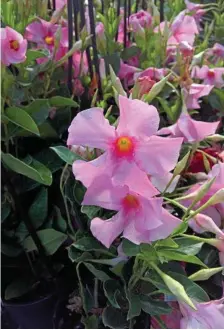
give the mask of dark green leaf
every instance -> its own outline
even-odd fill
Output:
[[[199,302],[204,302],[209,301],[209,298],[207,294],[201,287],[185,276],[177,273],[171,272],[169,272],[169,275],[183,285],[187,294],[190,298],[195,300]]]
[[[109,55],[104,56],[104,59],[107,73],[109,73],[109,65],[111,65],[115,73],[115,74],[119,74],[118,73],[120,69],[120,57],[118,53],[113,53],[115,54]]]
[[[74,247],[82,251],[97,251],[111,256],[115,256],[110,252],[101,244],[93,238],[91,237],[84,237],[74,243],[73,244]]]
[[[117,280],[113,280],[112,279],[105,281],[103,284],[104,293],[105,295],[108,299],[112,306],[116,308],[120,308],[120,307],[116,299],[116,295],[120,292],[121,288],[119,282]]]
[[[36,229],[40,227],[44,222],[47,216],[48,212],[48,192],[47,188],[42,187],[36,198],[31,206],[29,210],[29,216],[32,223],[35,228]]]
[[[201,249],[203,245],[203,242],[197,242],[188,238],[186,238],[182,237],[184,238],[179,238],[175,239],[175,241],[179,246],[177,250],[175,251],[180,252],[189,255],[194,255],[198,254]]]
[[[140,315],[141,311],[141,305],[140,296],[131,292],[129,292],[127,296],[129,303],[129,309],[127,317],[127,320],[129,320],[135,317]]]
[[[130,47],[124,49],[121,54],[121,58],[125,61],[126,61],[132,57],[133,57],[139,54],[140,50],[141,49],[136,46],[134,45]]]
[[[45,229],[43,230],[37,231],[37,233],[41,241],[41,242],[45,249],[47,254],[50,255],[54,254],[67,238],[67,235],[64,234],[53,229]],[[27,252],[33,251],[37,249],[36,245],[31,237],[32,236],[28,236],[25,240],[23,244]]]
[[[11,207],[10,203],[6,200],[7,201],[2,202],[1,207],[1,222],[4,222],[7,218],[9,215],[11,211]]]
[[[172,236],[176,235],[175,236],[185,233],[188,228],[188,224],[185,222],[183,222],[173,231]]]
[[[89,219],[92,219],[97,215],[101,208],[96,206],[89,206],[83,205],[81,208],[81,212],[85,214],[86,214]]]
[[[33,118],[37,125],[39,125],[43,124],[48,117],[51,109],[48,99],[37,99],[24,108],[25,111]]]
[[[105,281],[109,280],[110,278],[106,273],[100,270],[99,270],[92,265],[92,264],[84,262],[84,264],[91,273],[98,279],[104,282]]]
[[[82,261],[89,260],[93,257],[92,256],[89,252],[83,252],[79,251],[72,245],[67,248],[68,252],[68,256],[71,261],[74,262],[78,263]]]
[[[30,62],[35,60],[39,58],[42,58],[48,56],[48,51],[47,53],[46,49],[40,50],[28,49],[26,53],[26,62]]]
[[[25,111],[23,109],[16,107],[10,107],[5,110],[4,117],[5,117],[10,121],[20,127],[34,134],[39,136],[41,134],[40,133],[36,124],[32,117]]]
[[[159,248],[162,247],[177,248],[178,248],[178,246],[177,241],[176,243],[173,239],[169,238],[167,238],[162,240],[161,240],[157,242],[156,243],[156,248],[159,247]]]
[[[169,314],[172,310],[170,306],[166,303],[162,301],[156,300],[154,300],[149,297],[141,295],[140,299],[139,297],[140,303],[140,305],[143,311],[153,316],[154,315],[160,315]]]
[[[31,164],[29,165],[15,157],[10,154],[6,154],[2,153],[2,159],[5,165],[15,172],[26,176],[42,184],[48,185],[48,186],[52,184],[52,175],[49,169],[39,162],[33,159],[32,160]]]
[[[68,106],[75,107],[79,107],[79,105],[75,101],[70,98],[68,98],[60,96],[55,96],[49,99],[49,101],[51,106],[54,107],[64,107]]]
[[[5,299],[8,300],[15,298],[21,297],[23,295],[27,293],[31,290],[34,283],[33,279],[25,278],[21,278],[17,279],[7,286],[5,293]]]
[[[67,225],[66,220],[62,217],[60,209],[56,206],[55,205],[56,218],[54,222],[54,224],[56,228],[56,230],[58,230],[65,233],[67,229]]]
[[[82,322],[85,326],[85,329],[98,329],[99,327],[98,322],[99,324],[99,319],[96,315],[92,315],[85,318],[82,318]]]
[[[140,247],[139,245],[135,245],[135,244],[126,239],[125,238],[122,242],[122,249],[125,255],[130,256],[130,257],[132,256],[136,256],[139,252],[140,254]]]
[[[9,244],[1,243],[1,252],[6,255],[10,257],[16,257],[23,251],[20,246],[15,246],[11,244]]]
[[[56,147],[51,147],[51,149],[55,151],[60,158],[65,162],[71,165],[77,160],[84,160],[78,155],[71,151],[67,148],[63,146],[58,146]]]
[[[113,308],[114,307],[109,306],[105,308],[102,315],[102,320],[105,327],[108,327],[114,329],[123,329],[127,328],[127,323],[126,316],[121,310]]]

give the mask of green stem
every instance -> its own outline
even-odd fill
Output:
[[[96,277],[94,280],[94,307],[97,309],[99,307],[98,298],[98,293],[99,281]]]

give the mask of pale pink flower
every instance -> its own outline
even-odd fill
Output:
[[[128,186],[114,186],[109,176],[100,175],[87,190],[82,203],[84,205],[96,205],[111,210],[119,211],[118,213],[109,220],[103,220],[99,218],[94,218],[91,222],[90,228],[93,235],[103,244],[108,248],[109,248],[113,241],[123,232],[123,237],[124,237],[136,244],[145,243],[165,238],[170,235],[175,228],[182,222],[179,219],[175,217],[162,207],[163,202],[162,198],[147,198],[129,189]]]
[[[133,66],[129,65],[125,63],[121,60],[120,67],[118,74],[119,79],[122,80],[123,80],[125,88],[129,88],[127,87],[130,86],[134,84],[134,74],[139,71],[139,69]]]
[[[198,23],[200,22],[202,17],[206,12],[207,11],[203,9],[204,5],[202,4],[196,4],[187,0],[185,0],[185,4],[189,13],[193,16],[196,22]]]
[[[208,49],[206,53],[207,53],[208,56],[214,56],[215,58],[215,60],[222,59],[224,59],[224,46],[218,43],[215,43],[215,44],[212,48]]]
[[[84,51],[82,55],[81,51],[76,51],[73,55],[73,60],[74,76],[75,78],[80,77],[87,74],[89,69],[88,68],[88,62],[86,52]],[[81,66],[79,65],[82,64]],[[81,61],[82,59],[82,63]]]
[[[184,97],[187,109],[199,109],[200,107],[199,102],[198,104],[198,99],[204,96],[205,96],[209,95],[214,86],[210,85],[197,84],[193,83],[191,85],[189,90],[185,89],[183,90],[184,94]]]
[[[60,9],[59,10],[64,6],[67,4],[67,0],[55,0],[56,8],[56,9]]]
[[[141,10],[139,12],[132,14],[129,18],[129,22],[130,26],[134,32],[140,35],[144,35],[144,31],[145,29],[150,27],[152,23],[152,16],[147,11]]]
[[[73,85],[73,91],[74,95],[78,96],[79,97],[83,94],[85,90],[80,80],[81,79],[75,78]]]
[[[168,127],[165,127],[159,130],[158,133],[160,135],[166,135],[166,134],[170,135],[174,137],[183,137],[185,142],[192,142],[201,141],[205,139],[205,137],[206,137],[215,133],[220,122],[207,122],[197,121],[191,118],[191,116],[186,112],[182,112],[179,118],[176,123]]]
[[[199,4],[188,1],[190,0],[185,0],[185,4],[188,10],[191,11],[196,11],[203,8],[204,6],[203,4]]]
[[[222,219],[224,216],[224,203],[218,203],[214,205],[208,207],[199,214],[193,219],[192,218],[189,222],[190,227],[197,233],[202,233],[206,231],[210,231],[220,237],[224,238],[224,233],[220,232],[219,226],[220,228],[222,221]],[[205,204],[214,194],[224,187],[224,163],[219,163],[214,165],[211,170],[208,174],[208,179],[216,178],[215,182],[214,182],[205,196],[196,204],[194,209],[198,208]],[[191,194],[191,197],[187,200],[185,200],[181,203],[187,207],[192,203],[194,197],[196,197],[198,192],[201,187],[202,183],[196,184],[190,189],[186,192],[186,196]]]
[[[184,57],[188,57],[193,55],[194,49],[187,41],[182,41],[181,43],[180,41],[179,48],[179,49],[181,53],[183,56]]]
[[[97,37],[101,38],[105,36],[104,33],[105,30],[104,25],[102,22],[98,22],[96,26],[95,31]]]
[[[6,28],[1,28],[1,61],[4,65],[8,66],[12,64],[23,63],[26,59],[27,44],[27,40],[24,39],[22,35],[13,29],[7,26]]]
[[[193,68],[191,76],[193,77],[191,78],[195,78],[203,80],[203,84],[209,85],[213,85],[218,88],[222,88],[224,85],[224,78],[223,80],[224,72],[224,68],[209,68],[208,66],[204,65],[201,68],[197,66]]]
[[[90,163],[85,164],[76,161],[73,166],[73,171],[79,181],[80,178],[85,185],[89,185],[97,173],[109,172],[114,180],[119,183],[124,182],[130,175],[130,170],[134,172],[132,177],[138,177],[138,181],[136,185],[144,184],[151,185],[151,191],[156,194],[155,189],[150,183],[150,181],[145,179],[147,172],[151,176],[164,176],[174,168],[177,162],[183,138],[164,138],[156,136],[159,124],[159,115],[155,107],[147,104],[139,100],[131,100],[123,96],[119,96],[120,117],[117,129],[106,120],[103,114],[103,109],[99,108],[93,108],[80,112],[74,119],[69,128],[69,133],[67,143],[69,145],[82,145],[102,149],[106,151],[102,156]],[[128,182],[132,179],[128,178]]]
[[[153,80],[158,81],[159,81],[166,75],[167,71],[166,69],[150,67],[149,68],[143,71],[135,73],[134,78],[134,80],[137,80],[139,78],[147,77]]]
[[[38,47],[43,47],[48,49],[51,50],[54,48],[55,38],[55,34],[58,28],[58,24],[53,24],[42,19],[38,19],[38,21],[36,21],[30,24],[26,27],[25,38],[30,41],[36,43]]]
[[[146,76],[142,77],[139,77],[137,80],[137,84],[139,89],[138,93],[138,97],[137,98],[141,99],[142,96],[149,93],[149,92],[155,84],[157,82],[153,80],[150,77]]]
[[[179,303],[181,312],[184,315],[180,322],[180,328],[183,329],[223,329],[224,321],[224,297],[219,300],[215,300],[207,302],[201,303],[194,301],[195,307],[196,305],[197,310],[194,310],[185,303]]]

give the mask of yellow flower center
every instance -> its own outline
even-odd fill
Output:
[[[10,48],[16,51],[18,51],[20,47],[19,42],[16,40],[11,40],[10,43]]]
[[[54,43],[54,38],[51,36],[46,36],[45,39],[46,44],[49,45],[53,45]]]
[[[127,137],[123,136],[125,137],[121,137],[117,139],[116,143],[116,147],[119,152],[124,153],[130,153],[128,152],[132,151],[133,147],[133,143],[131,139],[132,138]]]

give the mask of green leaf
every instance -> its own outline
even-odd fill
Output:
[[[87,215],[87,216],[90,220],[94,218],[98,213],[101,209],[100,207],[94,206],[89,206],[83,205],[81,208],[81,212]]]
[[[41,242],[45,249],[47,254],[50,255],[54,254],[67,238],[67,235],[63,233],[57,231],[53,229],[45,229],[43,230],[37,231],[37,235],[38,235],[41,241]],[[31,236],[30,236],[25,239],[23,245],[27,252],[32,252],[30,251],[38,250]]]
[[[169,314],[172,310],[172,308],[166,303],[162,301],[156,300],[154,300],[149,297],[141,295],[140,300],[140,304],[143,311],[153,316],[154,315],[160,315]]]
[[[16,257],[23,251],[20,246],[15,246],[11,244],[6,244],[1,242],[1,253],[10,257]]]
[[[172,239],[171,238],[167,238],[156,242],[155,246],[156,248],[158,247],[162,247],[178,248],[178,244]]]
[[[51,149],[55,151],[60,158],[65,162],[71,165],[77,160],[83,160],[80,156],[71,151],[67,148],[63,146],[57,146],[55,147],[51,147]]]
[[[210,300],[207,294],[201,287],[185,276],[177,273],[171,272],[169,272],[170,277],[171,276],[180,283],[184,286],[186,292],[190,298],[195,300],[199,302],[206,302]]]
[[[4,115],[8,120],[20,127],[34,134],[39,136],[41,134],[40,133],[36,124],[32,117],[25,111],[23,109],[16,107],[8,107],[10,108],[6,108]]]
[[[67,248],[68,252],[68,256],[71,261],[74,262],[78,263],[82,261],[91,260],[92,256],[89,252],[83,252],[79,251],[72,245]]]
[[[127,296],[129,303],[129,309],[127,317],[127,320],[129,320],[135,317],[140,315],[141,311],[141,305],[140,296],[131,292],[129,292]]]
[[[47,57],[48,56],[48,52],[45,50],[44,49],[40,50],[28,49],[26,53],[26,62],[28,63],[32,61],[34,61],[39,58]]]
[[[56,214],[56,218],[54,224],[56,228],[56,230],[58,230],[65,233],[67,229],[67,225],[66,220],[62,217],[60,209],[56,206],[54,207]]]
[[[25,278],[21,278],[17,279],[7,286],[5,293],[5,299],[8,300],[20,297],[27,293],[31,290],[34,283],[33,279]]]
[[[114,329],[123,329],[127,328],[127,324],[126,315],[120,310],[110,306],[109,306],[105,308],[102,315],[102,320],[105,327],[108,327]]]
[[[35,200],[31,206],[29,210],[29,216],[35,229],[39,228],[44,222],[47,216],[48,212],[48,192],[47,188],[42,187]]]
[[[96,315],[92,315],[85,318],[82,318],[81,322],[85,325],[85,329],[98,329],[99,327],[99,319]]]
[[[118,53],[114,53],[114,54],[104,56],[103,58],[104,58],[106,69],[107,73],[109,73],[109,66],[111,65],[115,73],[115,74],[119,74],[118,73],[120,69],[120,55]]]
[[[141,253],[138,255],[140,259],[147,261],[147,262],[156,261],[158,260],[158,256],[156,251],[154,247],[152,245],[143,243],[140,246]]]
[[[206,269],[202,269],[198,271],[190,276],[188,278],[193,281],[202,281],[207,280],[212,276],[224,270],[224,267],[215,267],[217,268]]]
[[[159,250],[157,252],[160,257],[163,257],[167,259],[168,260],[184,261],[190,263],[196,264],[201,266],[205,268],[207,268],[207,266],[198,258],[196,256],[186,255],[179,252],[174,251],[170,250]]]
[[[117,308],[121,308],[120,307],[116,299],[116,295],[119,294],[119,293],[121,289],[119,282],[116,280],[111,279],[106,281],[103,284],[104,293],[107,298],[113,307]]]
[[[126,61],[132,57],[133,57],[139,54],[140,50],[140,48],[134,45],[130,47],[124,49],[121,54],[121,58],[125,61]]]
[[[24,110],[33,118],[37,125],[41,125],[45,122],[49,115],[49,113],[51,109],[48,99],[37,99],[28,105],[29,106],[24,107]]]
[[[140,246],[133,243],[126,239],[125,238],[122,242],[122,249],[125,255],[130,256],[128,257],[136,256],[139,252],[140,254]]]
[[[204,243],[202,242],[200,242],[194,241],[188,238],[176,238],[175,241],[175,243],[177,243],[179,247],[177,247],[179,248],[175,251],[183,253],[187,255],[194,255],[198,254],[202,247]]]
[[[33,180],[46,185],[50,186],[52,183],[52,174],[49,169],[42,164],[36,160],[32,159],[32,161],[29,165],[15,157],[10,154],[8,154],[2,153],[2,159],[4,164],[13,171],[28,177]]]
[[[93,238],[91,237],[84,237],[72,244],[75,248],[76,248],[82,251],[95,251],[103,253],[108,255],[114,257],[114,254],[113,254],[107,250],[104,246]]]
[[[60,96],[55,96],[51,98],[50,97],[49,102],[52,107],[64,107],[68,106],[75,107],[79,107],[78,103],[73,100],[70,98],[68,98]]]
[[[92,264],[85,262],[84,263],[84,264],[91,273],[98,279],[103,282],[109,280],[110,278],[106,273],[100,270],[99,270],[92,265]]]
[[[186,232],[188,228],[188,224],[186,222],[182,222],[179,226],[175,228],[171,236],[176,236],[182,234]]]

